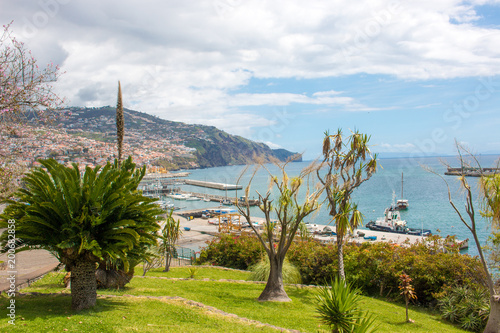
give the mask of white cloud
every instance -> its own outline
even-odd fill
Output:
[[[266,126],[271,120],[242,112],[239,108],[261,106],[285,106],[293,103],[340,106],[347,110],[377,110],[335,90],[317,92],[311,95],[286,92],[270,92],[274,87],[268,84],[269,91],[241,93],[238,89],[247,87],[252,78],[320,78],[364,73],[389,75],[402,79],[420,80],[500,74],[500,30],[476,25],[479,19],[474,6],[488,3],[499,5],[498,1],[427,0],[413,2],[385,0],[345,1],[312,0],[306,3],[298,0],[250,1],[217,0],[189,2],[150,0],[140,4],[130,0],[101,1],[97,0],[80,1],[54,0],[43,2],[18,0],[4,4],[0,19],[6,23],[15,20],[13,28],[42,61],[53,59],[61,63],[65,73],[56,87],[74,105],[112,105],[116,103],[116,81],[121,80],[124,90],[124,98],[129,107],[170,119],[216,125],[232,133],[249,134],[257,127]]]
[[[267,142],[262,142],[271,148],[272,149],[278,149],[283,148],[283,147],[279,145],[269,141],[265,141]]]

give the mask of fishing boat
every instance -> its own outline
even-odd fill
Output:
[[[408,209],[409,205],[409,203],[407,199],[404,199],[403,192],[403,174],[402,172],[401,181],[401,199],[398,199],[396,202],[395,208],[399,210],[404,210]]]
[[[385,209],[384,217],[378,218],[374,221],[373,220],[367,223],[365,226],[371,230],[412,235],[427,236],[432,235],[431,230],[422,228],[420,229],[407,227],[407,222],[401,219],[400,211],[393,206]]]

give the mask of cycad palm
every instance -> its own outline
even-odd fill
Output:
[[[68,168],[52,160],[40,161],[45,169],[35,169],[24,178],[25,188],[18,191],[15,196],[17,200],[11,201],[1,218],[4,227],[9,219],[16,219],[16,236],[27,248],[42,248],[54,253],[72,274],[71,282],[72,304],[73,309],[80,310],[94,306],[96,301],[96,281],[95,276],[96,264],[104,260],[119,259],[127,265],[129,257],[137,257],[144,248],[155,243],[155,234],[159,227],[155,217],[163,213],[152,200],[144,196],[136,189],[145,172],[144,168],[136,170],[130,157],[120,167],[117,163],[93,168],[87,167],[82,178],[77,163]],[[3,233],[1,238],[3,246],[7,244],[7,234]]]

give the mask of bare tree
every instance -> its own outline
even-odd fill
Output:
[[[321,188],[310,189],[308,178],[314,170],[313,164],[302,171],[299,176],[290,179],[284,169],[289,161],[281,164],[275,162],[281,173],[281,179],[273,175],[263,164],[259,165],[269,173],[271,180],[269,188],[265,195],[256,191],[260,201],[259,209],[264,213],[265,221],[263,233],[259,230],[252,220],[248,199],[252,180],[258,168],[254,172],[249,183],[245,189],[245,200],[237,201],[236,205],[239,211],[245,218],[263,246],[269,258],[270,266],[270,274],[265,288],[258,299],[262,301],[291,301],[284,289],[282,273],[282,269],[286,254],[298,230],[300,223],[309,215],[320,207],[319,198],[322,192]],[[305,186],[304,200],[298,199],[302,196],[298,191]],[[272,197],[272,189],[277,191],[276,196]]]
[[[5,145],[12,136],[18,136],[16,125],[24,121],[29,116],[45,120],[49,118],[50,112],[46,110],[54,109],[62,105],[63,101],[54,91],[52,85],[60,75],[59,67],[49,63],[44,69],[38,66],[37,61],[23,43],[18,40],[12,35],[10,24],[3,26],[3,32],[0,32],[0,144]],[[0,156],[0,199],[9,198],[18,187],[18,182],[26,168],[16,163],[16,159],[20,155],[13,150],[8,156],[4,155]]]
[[[432,170],[428,169],[431,172],[437,175],[446,183],[449,201],[461,221],[471,233],[475,242],[486,277],[486,282],[490,296],[490,314],[484,332],[487,333],[495,333],[500,332],[500,296],[495,286],[491,272],[478,236],[478,227],[476,217],[476,210],[474,206],[475,199],[473,192],[466,178],[468,171],[473,171],[480,174],[479,182],[480,186],[478,195],[484,206],[482,215],[489,218],[494,228],[500,227],[500,174],[486,175],[477,157],[461,144],[456,141],[456,146],[461,166],[458,178],[461,188],[464,192],[465,196],[465,215],[459,210],[452,198],[450,187],[448,183],[443,176]],[[465,159],[466,155],[470,158],[470,162]]]

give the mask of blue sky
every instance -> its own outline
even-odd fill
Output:
[[[253,1],[231,0],[191,1],[72,0],[14,1],[0,0],[0,19],[3,25],[13,21],[12,30],[30,48],[41,63],[52,62],[59,64],[65,73],[56,85],[58,93],[67,99],[67,105],[99,106],[116,104],[117,80],[121,81],[126,107],[176,121],[212,125],[233,134],[305,154],[305,160],[319,156],[324,130],[357,129],[371,136],[372,150],[391,156],[410,154],[453,154],[455,138],[479,153],[500,153],[500,46],[500,0],[381,1],[312,0],[307,2],[297,0]]]

